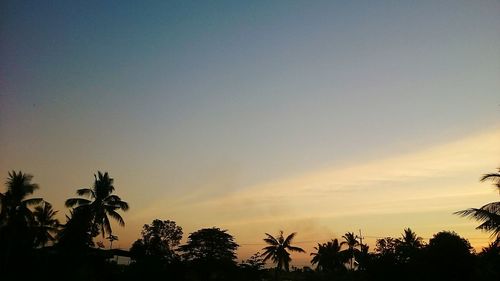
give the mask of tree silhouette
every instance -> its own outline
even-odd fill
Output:
[[[179,244],[183,234],[181,227],[177,226],[174,221],[167,220],[163,221],[156,219],[149,225],[145,224],[141,233],[142,238],[133,243],[131,250],[134,260],[149,259],[155,259],[162,262],[172,261],[175,257],[175,249]]]
[[[258,252],[254,254],[251,257],[239,264],[239,266],[241,269],[242,275],[241,279],[244,280],[253,281],[262,280],[264,265],[265,267],[265,262],[263,261],[262,254]]]
[[[485,231],[490,232],[492,236],[500,237],[500,201],[489,203],[479,208],[471,208],[454,213],[460,215],[460,216],[472,218],[482,223],[475,228]],[[483,175],[480,180],[482,182],[489,180],[493,181],[500,194],[500,168],[498,168],[499,173],[492,173]]]
[[[424,246],[423,240],[420,236],[419,238],[415,232],[414,232],[409,228],[405,228],[403,233],[401,239],[398,239],[398,242],[396,246],[397,258],[400,263],[409,263],[413,259],[414,259]]]
[[[395,257],[396,252],[396,248],[399,244],[401,240],[390,237],[387,237],[385,238],[381,238],[376,240],[376,245],[375,249],[376,253],[377,253],[382,256],[393,256]]]
[[[347,245],[347,249],[343,251],[344,252],[346,261],[348,261],[350,270],[354,270],[355,255],[358,250],[358,249],[354,248],[360,245],[356,235],[352,232],[347,232],[346,234],[341,237],[345,240],[343,241],[342,241],[340,245]]]
[[[296,232],[292,233],[285,238],[284,239],[283,232],[281,230],[276,238],[269,234],[265,233],[267,237],[263,240],[270,245],[263,248],[264,252],[261,256],[264,256],[264,261],[271,259],[272,262],[276,264],[276,279],[279,273],[284,267],[286,271],[289,271],[289,265],[291,260],[289,251],[292,252],[297,252],[306,253],[302,248],[291,245],[293,239],[296,235]]]
[[[424,259],[425,263],[424,268],[427,272],[426,280],[438,280],[443,281],[472,280],[473,263],[474,259],[472,252],[472,248],[469,242],[454,232],[443,231],[436,234],[431,238],[427,247]]]
[[[13,171],[8,173],[9,176],[6,182],[7,189],[4,193],[0,193],[0,271],[14,271],[13,266],[21,266],[21,263],[31,250],[34,244],[34,236],[31,228],[33,223],[33,215],[30,207],[43,202],[42,198],[26,198],[31,195],[39,188],[37,184],[32,183],[32,175]]]
[[[337,271],[343,268],[343,258],[341,254],[341,247],[337,238],[332,240],[326,243],[320,244],[315,248],[317,253],[312,253],[309,255],[313,256],[311,263],[313,265],[317,264],[317,270],[324,271]]]
[[[55,242],[55,235],[58,230],[60,225],[59,221],[56,217],[57,211],[53,210],[52,206],[49,202],[44,202],[44,205],[36,206],[33,213],[34,219],[35,245],[39,247],[43,247],[49,242]]]
[[[94,184],[92,188],[86,188],[78,189],[76,193],[80,196],[84,196],[90,199],[78,198],[71,198],[66,201],[66,207],[76,207],[75,209],[89,208],[91,223],[97,228],[93,229],[99,232],[94,231],[93,236],[97,236],[100,232],[104,238],[106,234],[111,235],[112,233],[111,225],[108,216],[117,221],[122,227],[126,224],[123,219],[117,211],[120,210],[127,211],[129,207],[128,203],[124,202],[119,196],[112,194],[115,189],[113,185],[113,179],[109,177],[107,172],[103,173],[99,171],[97,175],[94,174]]]
[[[10,171],[6,185],[8,190],[4,193],[0,193],[0,226],[4,226],[12,224],[18,224],[20,223],[25,225],[31,222],[33,218],[32,213],[29,207],[42,203],[44,199],[38,198],[31,198],[27,199],[26,197],[33,194],[35,190],[39,189],[38,185],[30,182],[34,176],[20,172]]]
[[[401,244],[410,247],[417,248],[421,248],[423,245],[423,240],[420,236],[419,238],[416,233],[411,230],[411,228],[406,228],[405,227],[404,232],[402,235]]]
[[[500,238],[498,238],[493,241],[486,247],[484,247],[478,256],[478,263],[477,261],[478,269],[475,271],[479,274],[478,280],[500,280],[500,267],[498,266],[500,263]]]
[[[239,245],[234,242],[234,237],[226,232],[228,231],[214,227],[210,228],[201,229],[190,234],[186,244],[179,247],[185,261],[189,264],[193,274],[200,280],[234,280],[232,276],[236,269],[236,251]]]
[[[371,256],[369,252],[369,247],[368,245],[363,243],[362,245],[361,242],[359,246],[360,248],[356,256],[356,260],[358,263],[358,270],[366,270],[367,267],[371,259]]]
[[[181,279],[182,273],[182,265],[179,256],[175,251],[181,240],[183,235],[182,228],[173,221],[154,219],[151,224],[145,224],[141,232],[141,238],[135,241],[130,249],[130,255],[133,261],[131,267],[134,273],[133,280],[141,278],[146,279],[152,279],[158,276],[170,275],[173,280]]]
[[[235,264],[236,256],[235,252],[239,245],[234,242],[234,237],[226,232],[228,231],[214,227],[212,228],[207,228],[199,230],[190,234],[187,243],[181,246],[180,248],[183,253],[184,259],[192,261],[209,261],[214,260],[232,263]]]
[[[70,211],[70,215],[66,217],[66,223],[60,227],[62,227],[57,236],[58,246],[66,251],[75,252],[85,250],[94,245],[92,238],[97,231],[92,223],[92,216],[90,208],[77,208]]]

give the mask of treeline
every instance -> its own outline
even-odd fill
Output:
[[[113,249],[112,243],[120,238],[113,234],[110,221],[114,220],[123,227],[126,223],[119,212],[129,210],[129,204],[116,195],[112,178],[106,173],[98,172],[91,187],[76,190],[77,197],[66,200],[65,204],[69,209],[64,222],[60,222],[56,217],[57,212],[48,201],[34,196],[39,186],[32,182],[32,176],[21,172],[11,171],[8,177],[5,192],[0,194],[0,280],[31,280],[35,278],[51,280],[200,280],[368,280],[500,280],[500,240],[498,236],[498,215],[492,207],[499,202],[487,204],[489,212],[487,230],[484,219],[479,227],[492,232],[497,239],[477,254],[466,239],[450,231],[438,232],[427,243],[409,228],[405,228],[400,238],[388,237],[377,240],[373,251],[353,232],[348,232],[339,239],[318,243],[311,255],[311,267],[296,268],[291,266],[291,252],[305,252],[293,244],[296,233],[285,235],[282,231],[275,235],[265,233],[263,239],[267,246],[246,260],[238,262],[236,252],[239,246],[228,231],[217,227],[200,229],[188,235],[186,244],[181,245],[184,230],[173,221],[156,219],[149,224],[144,225],[139,239],[135,241],[129,250]],[[117,262],[116,256],[127,257],[131,261],[123,264]],[[111,245],[105,247],[98,239],[107,239]],[[485,179],[500,179],[500,175],[490,174]],[[458,213],[468,216],[478,208]],[[274,265],[269,268],[265,263]],[[499,180],[496,184],[500,189]]]

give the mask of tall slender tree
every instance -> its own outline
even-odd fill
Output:
[[[263,248],[264,252],[262,255],[264,258],[264,262],[270,259],[276,264],[276,276],[278,275],[280,270],[284,269],[289,272],[289,265],[291,261],[290,253],[287,251],[294,252],[306,253],[302,248],[291,245],[292,241],[296,235],[296,232],[292,233],[285,238],[283,235],[283,231],[280,231],[278,236],[276,238],[269,234],[265,232],[266,238],[263,239],[269,246]]]
[[[345,240],[341,242],[341,246],[346,245],[347,249],[343,251],[345,254],[345,259],[348,261],[349,265],[349,269],[352,270],[354,269],[355,255],[358,250],[358,249],[355,248],[360,245],[359,241],[357,240],[357,236],[352,232],[347,232],[346,234],[341,237]]]
[[[121,210],[126,211],[129,209],[129,205],[118,196],[113,194],[115,188],[113,184],[113,178],[110,178],[107,172],[103,173],[99,171],[96,176],[94,173],[94,185],[90,188],[86,188],[78,189],[76,193],[80,196],[86,197],[88,198],[71,198],[66,201],[66,207],[75,207],[75,210],[84,208],[89,209],[91,222],[94,227],[98,230],[97,233],[93,233],[93,236],[97,236],[100,232],[104,238],[106,234],[111,235],[112,233],[111,224],[109,218],[110,217],[117,221],[120,226],[124,226],[125,222],[121,216],[117,211]]]

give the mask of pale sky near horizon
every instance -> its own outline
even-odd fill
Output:
[[[96,170],[108,171],[115,180],[118,194],[132,206],[124,216],[127,226],[114,228],[125,248],[139,236],[141,226],[155,218],[175,220],[184,230],[185,236],[202,227],[218,226],[229,230],[241,245],[240,257],[245,257],[262,247],[263,232],[298,231],[297,241],[310,253],[315,244],[360,228],[371,244],[379,236],[399,236],[404,227],[411,227],[426,239],[441,230],[455,230],[478,247],[488,242],[488,235],[474,229],[476,222],[452,215],[454,211],[498,200],[498,193],[488,184],[477,181],[482,173],[494,172],[500,165],[500,1],[168,1],[54,1],[50,2],[3,1],[0,5],[0,179],[6,179],[8,170],[20,170],[34,175],[34,181],[42,186],[37,194],[53,204],[65,215],[64,200],[75,195],[75,189],[91,185]],[[304,265],[309,254],[297,257]]]

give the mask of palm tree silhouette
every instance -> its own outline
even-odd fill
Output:
[[[94,174],[95,181],[92,188],[86,188],[78,189],[76,193],[80,196],[85,196],[90,199],[78,198],[71,198],[66,201],[66,207],[76,207],[75,210],[85,208],[89,209],[91,216],[92,223],[105,238],[105,234],[111,235],[112,233],[111,225],[108,216],[112,218],[118,222],[120,226],[124,226],[125,224],[123,219],[117,211],[118,210],[128,211],[129,207],[128,203],[124,202],[119,196],[112,194],[115,189],[113,185],[113,179],[109,177],[107,172],[103,173],[99,171],[97,175]],[[100,233],[93,233],[93,236],[97,236]]]
[[[343,246],[343,245],[347,245],[347,249],[343,251],[346,254],[345,257],[349,262],[349,269],[352,270],[354,269],[355,253],[357,250],[355,247],[359,245],[359,241],[357,240],[357,236],[352,232],[347,232],[346,234],[341,237],[346,241],[342,241],[340,245]]]
[[[407,263],[414,259],[417,253],[424,245],[423,239],[416,234],[411,228],[405,228],[401,238],[397,240],[397,244],[396,249],[399,261],[403,263]]]
[[[286,271],[289,271],[289,264],[291,260],[289,251],[292,252],[297,252],[306,253],[302,248],[291,245],[293,239],[296,235],[296,232],[292,233],[285,238],[284,239],[283,232],[282,230],[276,238],[269,234],[265,233],[267,237],[263,239],[269,246],[263,248],[264,252],[261,256],[265,256],[263,260],[264,262],[271,258],[273,263],[276,263],[276,280],[279,272],[284,267]]]
[[[32,198],[26,199],[26,197],[34,193],[35,190],[39,188],[38,184],[31,183],[33,176],[25,173],[12,171],[7,174],[10,174],[6,183],[7,187],[7,191],[4,193],[0,193],[0,226],[19,223],[24,224],[30,223],[33,219],[31,210],[28,207],[39,204],[43,202],[43,198]]]
[[[0,193],[0,272],[6,272],[12,269],[10,267],[17,264],[22,261],[17,259],[21,254],[31,250],[33,246],[33,235],[31,227],[33,222],[33,214],[29,207],[43,202],[42,198],[26,198],[34,193],[35,190],[39,188],[37,184],[32,183],[32,175],[22,173],[21,171],[17,172],[13,171],[8,173],[9,176],[6,182],[7,189],[4,193]]]
[[[479,208],[471,208],[453,213],[465,217],[470,217],[482,223],[475,228],[482,230],[493,233],[490,236],[496,236],[497,239],[500,238],[500,201],[489,203]],[[493,181],[500,194],[500,168],[498,168],[498,173],[491,173],[483,175],[480,180],[482,182],[489,180]]]
[[[313,256],[311,263],[313,265],[317,264],[317,270],[329,271],[333,271],[337,270],[341,268],[343,263],[340,251],[341,251],[341,246],[339,243],[338,239],[334,239],[326,243],[320,244],[315,248],[317,252],[316,253],[312,253],[309,255]]]
[[[52,242],[56,240],[53,234],[57,233],[60,225],[59,220],[55,217],[58,211],[54,211],[51,204],[45,201],[44,204],[40,206],[35,207],[33,214],[34,215],[35,241],[35,246],[44,247],[49,241]]]
[[[410,247],[419,248],[423,245],[423,240],[420,236],[419,238],[416,233],[409,228],[405,228],[402,237],[401,241],[402,245],[406,245]]]

